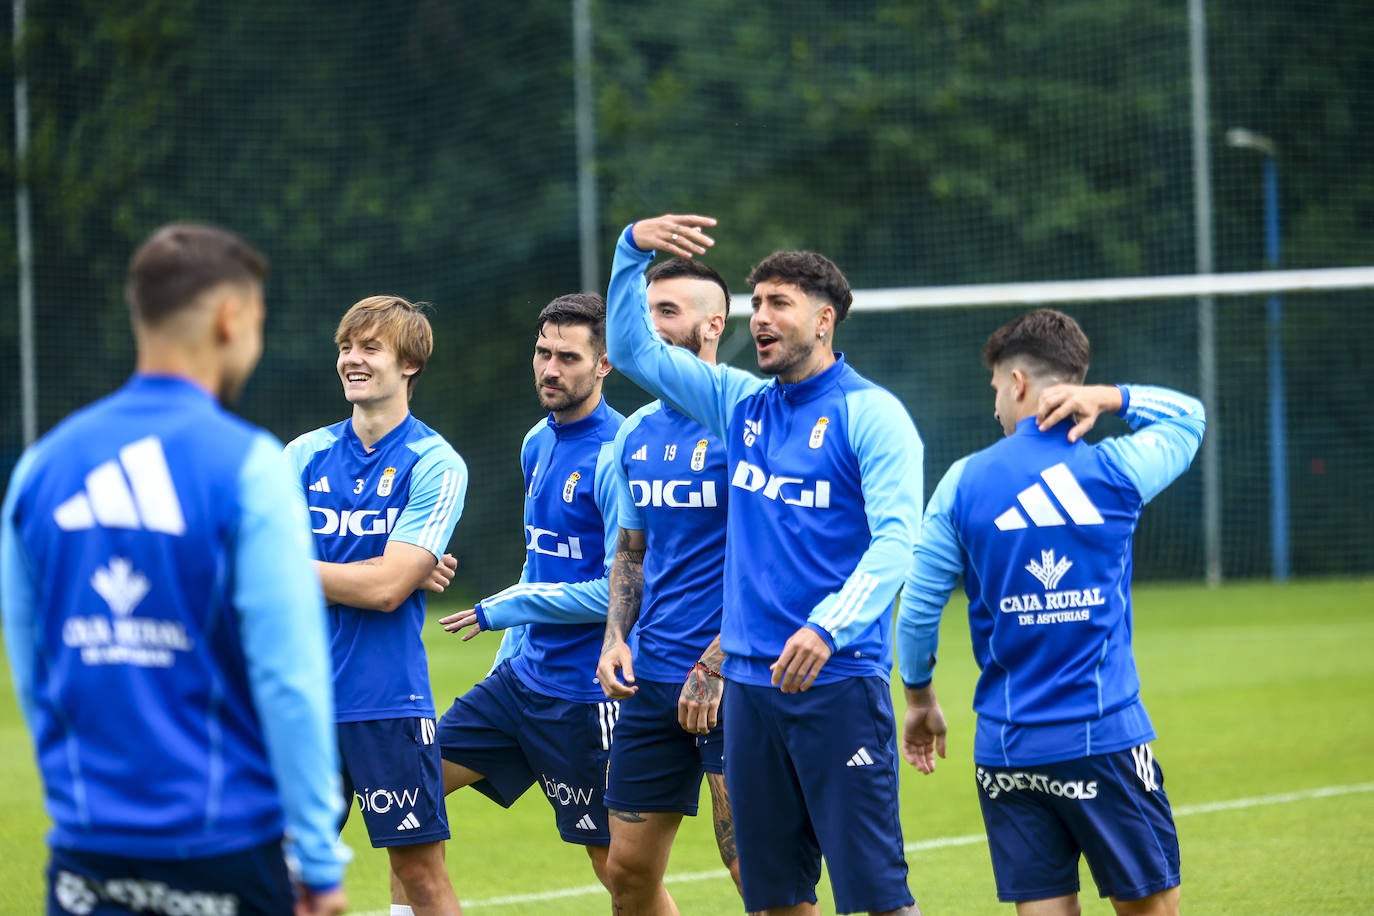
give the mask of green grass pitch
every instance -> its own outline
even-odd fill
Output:
[[[1183,906],[1190,914],[1349,914],[1369,911],[1374,893],[1374,633],[1374,579],[1270,584],[1140,587],[1136,599],[1136,645],[1147,703],[1160,736],[1154,745],[1178,819],[1183,855]],[[901,805],[913,891],[927,914],[967,916],[1011,912],[996,902],[972,777],[970,701],[974,677],[961,595],[945,616],[937,689],[951,724],[949,756],[929,778],[904,768]],[[607,913],[608,897],[597,888],[584,852],[557,840],[548,805],[536,787],[508,812],[465,789],[448,800],[453,837],[447,848],[450,873],[468,912],[514,916],[558,912],[562,916]],[[0,807],[0,915],[41,912],[44,817],[29,744],[4,676],[0,706],[0,784],[6,787]],[[739,901],[719,862],[707,817],[685,820],[669,869],[669,886],[684,914],[740,913]],[[432,676],[440,708],[483,675],[496,643],[491,633],[466,644],[442,632],[432,618],[428,635]],[[385,854],[370,847],[355,815],[344,836],[357,855],[347,878],[355,913],[382,915],[387,905]],[[1108,913],[1083,870],[1085,911]],[[832,912],[828,886],[821,886],[822,910]]]

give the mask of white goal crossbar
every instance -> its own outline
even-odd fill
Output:
[[[1270,294],[1275,293],[1374,288],[1374,267],[1353,267],[1207,274],[1195,274],[1068,281],[957,285],[951,286],[882,288],[855,290],[852,312],[870,312],[932,308],[992,306],[1032,306],[1113,300],[1130,301],[1153,299]],[[749,295],[732,295],[732,315],[747,316],[752,308]]]

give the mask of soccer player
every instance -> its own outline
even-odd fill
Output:
[[[633,223],[617,244],[608,297],[608,340],[611,358],[631,379],[704,425],[725,444],[730,484],[722,629],[726,779],[734,814],[745,909],[776,914],[814,913],[822,856],[827,861],[838,912],[918,913],[909,890],[898,811],[896,731],[889,688],[893,600],[910,562],[920,522],[922,445],[909,416],[895,396],[862,377],[832,348],[835,327],[847,314],[853,297],[844,276],[830,260],[811,252],[776,252],[754,266],[751,328],[760,368],[772,381],[703,361],[660,340],[647,313],[642,270],[656,250],[685,257],[701,254],[714,242],[703,230],[716,222],[708,217],[670,215]]]
[[[469,640],[481,631],[507,629],[493,672],[454,702],[438,724],[447,791],[470,785],[506,808],[539,780],[554,812],[562,840],[585,847],[597,877],[605,885],[609,834],[603,801],[607,763],[619,704],[606,699],[595,677],[608,601],[607,569],[615,546],[618,501],[612,465],[612,440],[625,419],[602,398],[603,381],[612,369],[605,352],[605,303],[597,293],[576,293],[555,298],[539,313],[533,365],[537,398],[550,413],[525,435],[520,457],[525,489],[524,509],[526,561],[519,583],[441,621],[445,629]]]
[[[137,352],[136,373],[121,389],[67,418],[23,455],[10,480],[0,525],[0,587],[5,639],[20,708],[34,740],[51,827],[47,913],[204,912],[336,914],[346,907],[341,883],[347,852],[337,841],[338,794],[332,778],[336,765],[323,604],[291,478],[275,438],[228,413],[262,352],[264,257],[234,233],[208,225],[174,224],[157,229],[132,256],[126,288]],[[287,858],[299,863],[295,899]]]
[[[443,843],[449,836],[427,661],[421,637],[425,614],[425,590],[437,590],[452,574],[452,560],[444,551],[464,506],[468,476],[463,460],[444,438],[409,412],[409,400],[433,349],[433,332],[422,309],[398,296],[371,296],[352,305],[336,329],[337,372],[352,412],[349,418],[298,437],[286,448],[308,506],[319,559],[315,562],[328,604],[344,798],[356,800],[374,847],[387,849],[393,876],[393,912],[448,915],[461,912],[444,864]]]
[[[1135,385],[1084,385],[1090,342],[1073,319],[1057,311],[1036,309],[994,331],[982,354],[992,373],[995,414],[1007,438],[952,465],[932,496],[901,604],[898,626],[900,668],[906,689],[903,755],[922,772],[930,773],[945,749],[945,723],[932,685],[940,615],[960,574],[964,577],[974,655],[981,672],[974,695],[976,776],[999,897],[1025,916],[1078,914],[1079,858],[1086,855],[1100,893],[1122,914],[1177,914],[1179,901],[1179,846],[1162,774],[1148,743],[1156,736],[1139,695],[1140,684],[1132,652],[1132,538],[1143,506],[1186,470],[1200,445],[1206,424],[1202,403],[1172,390]],[[1138,432],[1091,445],[1081,438],[1106,412],[1118,413]]]
[[[738,884],[733,822],[723,775],[723,736],[718,721],[723,685],[719,644],[728,484],[724,445],[700,424],[656,400],[631,415],[614,440],[615,468],[622,489],[619,538],[610,574],[610,602],[598,677],[607,696],[622,701],[609,767],[606,799],[611,833],[608,866],[613,904],[623,914],[676,914],[678,910],[663,881],[672,844],[684,814],[696,815],[703,772],[710,788],[717,842],[724,863]],[[647,294],[655,329],[663,339],[713,365],[729,309],[729,287],[717,272],[700,261],[677,258],[653,263],[646,274]]]

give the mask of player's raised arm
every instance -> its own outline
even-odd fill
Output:
[[[763,387],[765,382],[745,372],[728,367],[709,365],[681,347],[668,346],[655,330],[649,314],[644,271],[658,249],[681,255],[701,252],[714,243],[701,228],[716,223],[711,217],[665,216],[632,224],[623,231],[617,245],[607,295],[607,344],[610,361],[631,380],[686,415],[693,417],[718,437],[724,438],[731,409],[738,401]],[[652,247],[642,249],[637,239]]]

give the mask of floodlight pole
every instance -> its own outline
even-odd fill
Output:
[[[37,397],[34,313],[32,222],[28,181],[29,118],[24,27],[26,18],[25,0],[12,0],[13,25],[15,149],[16,178],[15,185],[15,207],[17,256],[19,333],[21,423],[24,448],[30,445],[37,439]]]
[[[1282,303],[1278,293],[1270,293],[1267,302],[1266,328],[1271,520],[1271,570],[1276,581],[1288,581],[1291,571],[1291,551],[1288,485],[1285,382],[1282,348]],[[1280,267],[1280,224],[1276,144],[1269,138],[1243,128],[1232,128],[1226,132],[1226,142],[1230,147],[1256,150],[1264,156],[1263,182],[1265,266],[1272,271]]]
[[[593,37],[590,0],[572,0],[572,21],[574,64],[574,101],[581,288],[585,291],[605,290],[605,278],[601,277],[598,258],[599,242],[596,235],[598,227],[594,104],[592,78],[592,51]]]
[[[1223,579],[1220,447],[1222,420],[1217,385],[1215,299],[1210,294],[1198,297],[1198,343],[1199,395],[1208,412],[1206,440],[1200,454],[1203,494],[1202,511],[1205,579],[1209,586],[1219,586]],[[1188,0],[1188,21],[1191,107],[1192,159],[1193,163],[1196,273],[1209,276],[1214,270],[1212,199],[1210,161],[1205,1]]]

